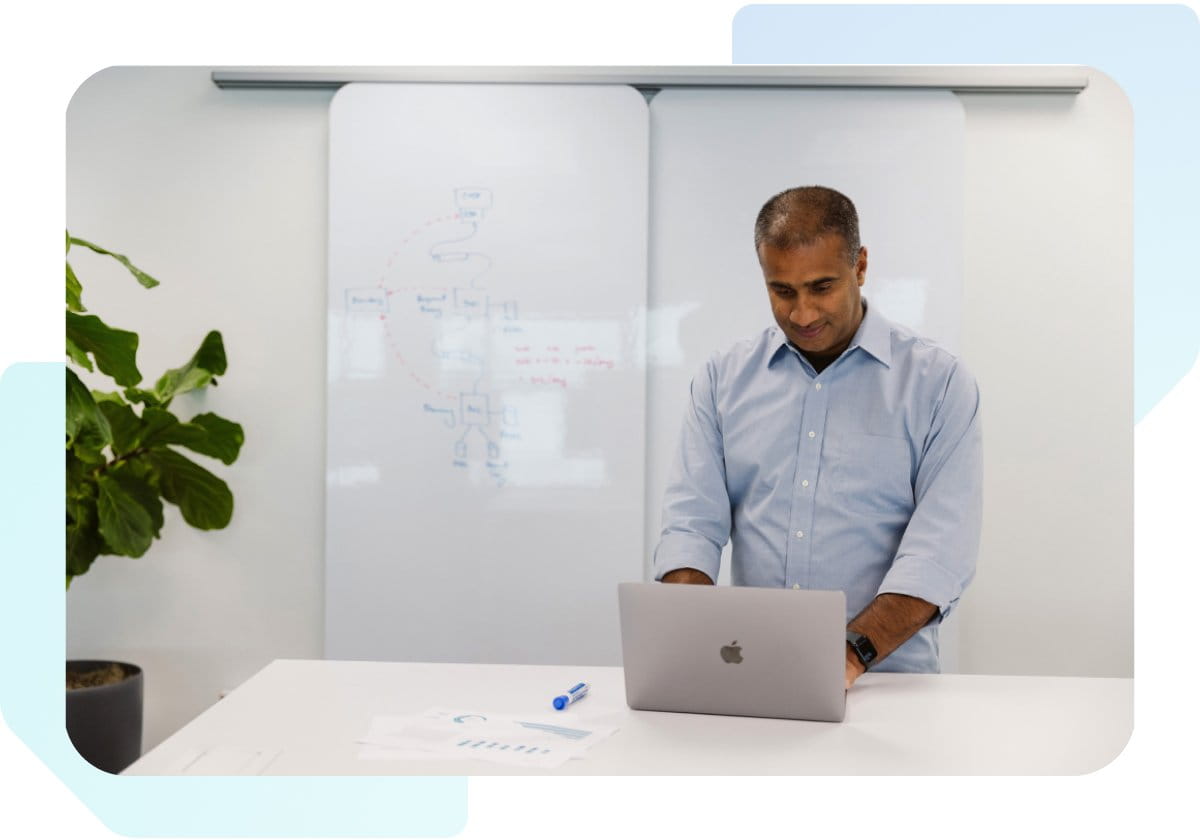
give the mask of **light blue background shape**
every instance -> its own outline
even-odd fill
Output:
[[[467,779],[463,777],[118,777],[95,769],[80,757],[66,736],[64,674],[65,651],[63,426],[65,414],[64,364],[60,363],[13,364],[0,379],[0,463],[5,471],[0,486],[0,555],[5,559],[0,592],[0,654],[5,665],[0,686],[0,705],[8,727],[113,831],[132,836],[195,836],[320,837],[447,836],[460,832],[466,824]]]
[[[733,20],[733,63],[932,64],[1076,64],[1095,67],[1119,83],[1132,103],[1135,122],[1135,421],[1141,419],[1182,377],[1195,361],[1200,335],[1194,326],[1200,287],[1188,247],[1200,225],[1200,209],[1193,198],[1200,193],[1200,26],[1194,13],[1184,6],[747,6]],[[338,778],[114,777],[91,768],[75,752],[65,737],[62,671],[65,647],[62,559],[62,470],[58,469],[64,409],[63,364],[15,364],[0,379],[0,460],[6,472],[0,487],[0,554],[5,564],[0,596],[0,650],[8,667],[0,687],[0,706],[10,727],[112,830],[135,836],[326,836],[445,835],[459,832],[466,822],[466,778]]]
[[[1193,247],[1200,224],[1200,21],[1188,6],[1076,5],[1037,6],[945,5],[777,6],[751,5],[739,10],[733,24],[733,63],[738,64],[1069,64],[1095,67],[1120,85],[1133,106],[1134,128],[1134,422],[1140,421],[1192,368],[1200,345],[1196,317],[1200,310],[1200,275]]]

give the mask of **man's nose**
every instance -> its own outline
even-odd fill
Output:
[[[802,294],[797,296],[789,316],[790,321],[800,327],[806,327],[812,325],[814,321],[818,320],[819,314],[808,297]]]

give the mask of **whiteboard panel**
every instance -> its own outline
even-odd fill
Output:
[[[643,564],[648,113],[643,97],[627,86],[361,85],[344,86],[331,104],[325,656],[330,658],[481,662],[614,664],[620,661],[615,583],[640,578]]]
[[[858,210],[862,244],[868,248],[869,264],[863,295],[884,314],[958,353],[963,259],[963,173],[964,117],[960,101],[950,92],[750,90],[665,90],[651,101],[651,187],[650,284],[647,345],[648,389],[646,554],[650,558],[661,533],[661,507],[667,472],[674,454],[691,378],[710,355],[774,323],[753,245],[753,227],[758,211],[767,199],[789,186],[826,185],[849,195]],[[726,547],[719,582],[729,581],[729,555]]]

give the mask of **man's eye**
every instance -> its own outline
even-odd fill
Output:
[[[824,293],[830,290],[832,284],[828,283],[822,283],[813,287],[813,291],[816,293]]]
[[[777,296],[782,297],[790,297],[794,295],[794,290],[789,289],[785,288],[779,288],[777,287],[772,290]]]

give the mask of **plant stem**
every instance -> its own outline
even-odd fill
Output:
[[[150,451],[150,447],[140,447],[116,458],[112,461],[99,466],[92,471],[92,475],[96,478],[114,468],[120,464],[146,453]]]

